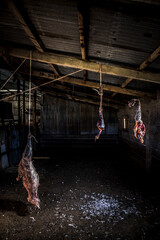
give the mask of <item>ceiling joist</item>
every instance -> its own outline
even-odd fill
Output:
[[[141,70],[140,71],[145,69],[145,68],[149,66],[149,64],[151,64],[154,60],[160,56],[160,45],[159,47],[143,62],[142,62],[137,70]],[[133,79],[134,78],[130,78],[126,79],[122,84],[121,87],[123,88],[127,86]],[[112,97],[114,97],[116,94],[117,93],[113,93]]]
[[[88,97],[95,98],[97,100],[99,100],[99,95],[95,92],[91,94],[92,93],[86,93],[74,88],[74,91],[72,87],[73,86],[66,86],[58,84],[57,85],[54,81],[54,84],[48,86],[51,88],[51,91],[55,89],[56,89],[69,93],[69,92],[73,94],[76,94],[80,96],[80,95],[82,96],[86,95],[85,96],[88,100]],[[123,105],[127,103],[127,101],[125,101],[121,99],[122,100],[118,100],[108,97],[104,92],[103,101],[105,103],[109,103],[110,101],[114,103]],[[33,83],[36,85],[40,84],[39,83],[39,78],[37,82],[35,78],[33,81]],[[46,88],[44,91],[44,92],[48,92],[49,90]],[[41,90],[43,91],[43,89]]]
[[[68,94],[60,93],[49,92],[47,93],[53,96],[62,98],[66,98],[70,100],[75,101],[86,103],[87,103],[99,106],[99,101],[93,100],[86,98],[76,96],[72,96]],[[103,103],[103,107],[111,107],[117,109],[118,109],[122,106],[118,105],[109,103]]]
[[[26,18],[24,14],[20,11],[23,11],[16,5],[15,4],[12,0],[6,0],[8,7],[16,18],[20,23],[22,28],[23,28],[27,35],[38,51],[43,52],[45,47],[44,47],[43,43],[39,37],[36,31],[33,26],[30,22],[28,18]]]
[[[105,91],[109,91],[124,94],[133,96],[144,97],[148,97],[155,98],[155,95],[151,93],[145,92],[129,89],[127,89],[111,85],[105,84],[103,84],[103,90]],[[67,83],[74,84],[80,86],[92,88],[99,89],[99,83],[94,81],[86,81],[79,79],[69,77],[65,77],[67,78],[62,79],[62,81]],[[37,71],[38,70],[33,70],[32,72],[32,76],[44,78],[49,79],[54,79],[54,74],[49,73],[45,72]],[[27,72],[26,74],[28,74]]]
[[[84,61],[74,57],[63,55],[43,52],[39,52],[35,50],[36,51],[32,51],[32,60],[39,62],[48,63],[79,69],[85,69],[89,71],[98,72],[100,71],[100,65],[101,65],[102,73],[105,74],[123,77],[136,79],[154,83],[156,83],[160,84],[160,74],[156,73],[146,72],[142,72],[135,70],[122,67],[113,66],[113,65],[102,64],[96,62],[88,61]],[[0,50],[1,54],[6,55],[8,55],[19,58],[23,58],[30,59],[30,50],[26,49],[21,49],[17,48],[0,46]]]
[[[38,34],[35,28],[30,20],[26,14],[22,9],[22,7],[18,6],[18,5],[17,1],[15,5],[15,2],[12,0],[6,0],[8,7],[11,11],[15,17],[19,22],[21,26],[24,30],[31,41],[34,45],[37,50],[41,52],[45,52],[45,47]],[[55,73],[58,78],[60,75],[58,71],[54,65],[50,64],[49,65],[54,73]]]
[[[82,11],[83,7],[80,5],[84,2],[81,3],[81,1],[78,1],[77,8],[78,6],[78,22],[79,28],[80,40],[81,54],[82,60],[86,60],[86,50],[85,45],[86,47],[85,40],[85,36],[84,21],[84,15]],[[86,80],[87,76],[87,71],[85,70],[83,70],[83,79]]]

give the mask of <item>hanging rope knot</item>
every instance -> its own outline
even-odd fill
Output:
[[[103,85],[101,85],[99,89],[99,95],[103,96]]]
[[[100,106],[99,109],[99,114],[102,114],[103,110]]]
[[[99,118],[97,124],[97,125],[99,132],[97,136],[95,136],[95,140],[96,142],[97,138],[98,140],[102,132],[105,128],[105,127],[102,111],[103,111],[102,107],[103,91],[102,79],[101,68],[101,64],[100,67],[100,85],[99,90],[96,90],[100,96],[100,100],[99,113]]]

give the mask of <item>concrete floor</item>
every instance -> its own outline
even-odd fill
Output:
[[[14,240],[31,239],[84,239],[133,240],[145,239],[150,240],[155,239],[160,240],[160,203],[157,188],[149,177],[136,168],[124,154],[124,149],[118,145],[107,145],[102,142],[96,144],[80,146],[80,145],[56,145],[51,149],[42,149],[33,154],[36,156],[48,156],[49,159],[34,160],[34,164],[40,177],[39,195],[41,202],[41,209],[37,210],[27,202],[27,194],[21,182],[16,182],[17,171],[17,167],[10,168],[0,174],[0,239],[10,239]]]

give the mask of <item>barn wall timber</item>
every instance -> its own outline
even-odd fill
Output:
[[[146,99],[140,99],[141,101],[142,115],[142,119],[146,127],[146,133],[144,139],[144,144],[142,144],[134,137],[133,130],[135,122],[134,121],[135,111],[135,107],[130,108],[126,104],[125,108],[121,109],[118,113],[119,132],[120,138],[123,143],[123,146],[125,150],[129,153],[129,159],[131,159],[144,169],[148,171],[159,171],[160,169],[160,92],[157,93],[157,98],[156,100]],[[123,131],[123,120],[124,116],[127,120],[127,129]]]
[[[76,102],[53,97],[48,95],[44,95],[43,98],[42,108],[41,115],[41,134],[42,138],[51,138],[55,139],[57,137],[65,137],[69,138],[80,137],[78,138],[87,137],[92,137],[98,133],[98,130],[96,126],[98,117],[98,106],[96,106],[89,104]],[[118,133],[118,126],[117,111],[111,108],[104,108],[103,110],[106,127],[102,134],[102,138],[109,134],[110,135],[114,135]]]

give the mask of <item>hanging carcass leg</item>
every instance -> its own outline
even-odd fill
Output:
[[[144,125],[142,120],[141,119],[141,104],[139,99],[133,99],[128,102],[128,106],[131,107],[136,106],[135,122],[134,131],[134,136],[138,139],[139,139],[142,144],[145,141],[143,140],[145,133],[145,125]]]
[[[32,144],[31,140],[32,138],[37,142],[34,136],[30,134],[28,136],[28,141],[24,151],[22,155],[22,158],[19,164],[18,171],[18,176],[16,180],[18,181],[21,177],[24,186],[28,193],[28,199],[27,197],[28,202],[29,202],[34,205],[38,208],[40,208],[40,200],[38,196],[39,178],[39,177],[36,171],[32,162]]]
[[[95,141],[100,138],[101,133],[105,128],[104,120],[102,110],[103,112],[102,105],[102,101],[103,93],[103,89],[102,84],[99,91],[100,99],[100,103],[99,112],[99,116],[97,124],[97,126],[99,130],[98,136],[97,134],[95,137]]]
[[[97,124],[97,128],[98,126],[99,131],[98,135],[95,136],[95,142],[98,138],[99,139],[100,136],[102,131],[106,128],[105,127],[103,116],[102,109],[100,109],[99,112],[99,116]]]

